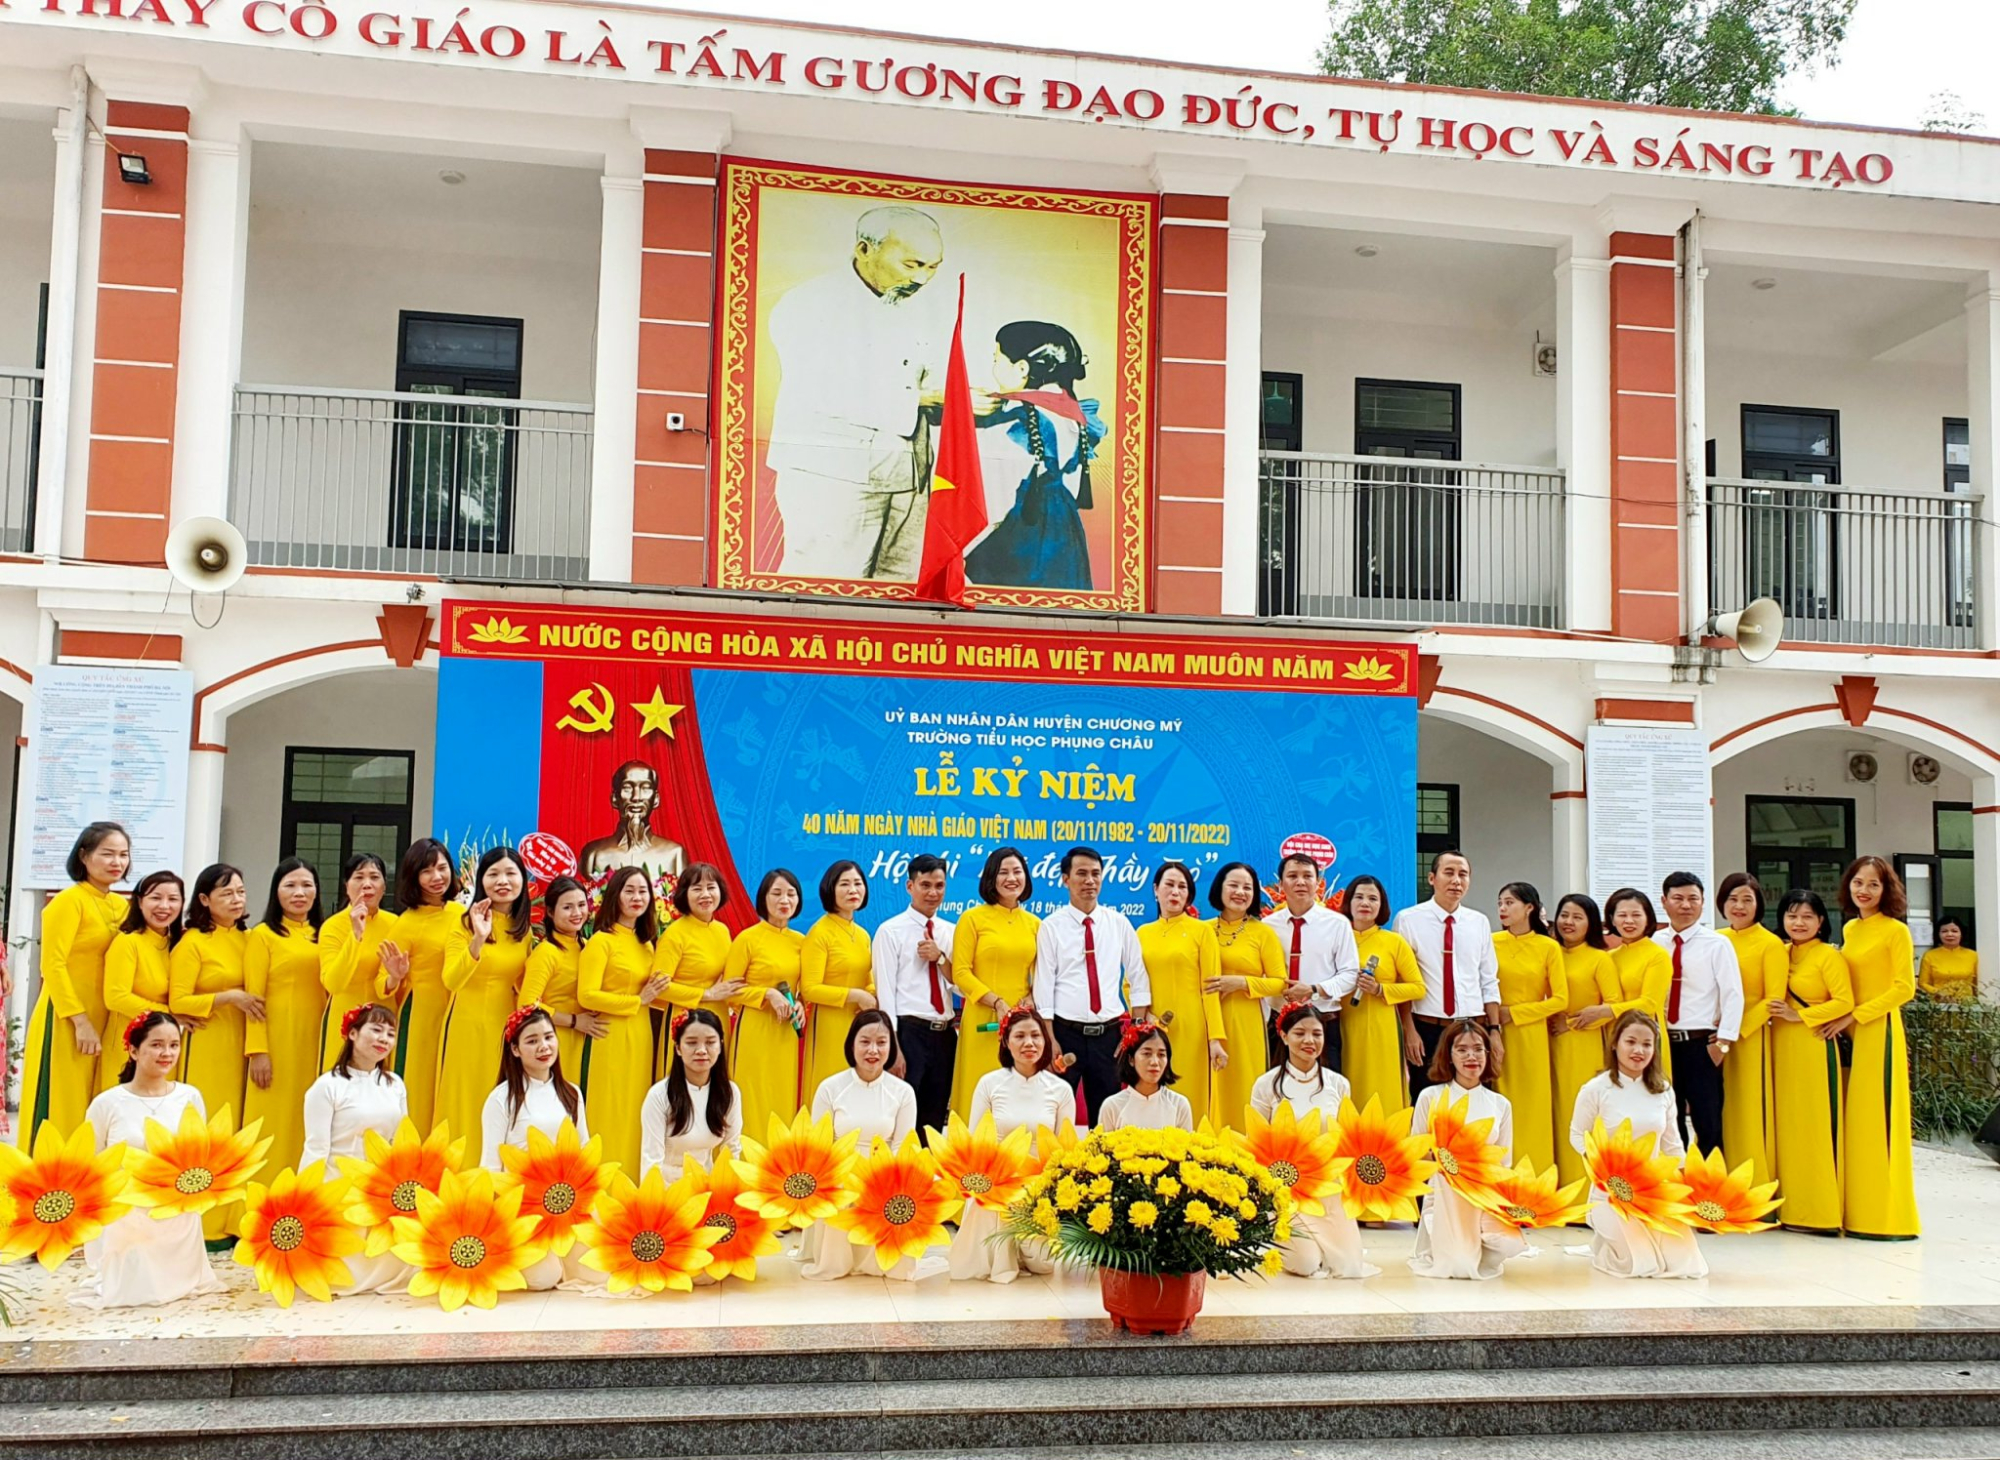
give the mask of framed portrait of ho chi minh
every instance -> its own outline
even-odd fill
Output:
[[[1146,496],[1156,201],[1152,197],[954,183],[732,159],[722,166],[718,270],[714,583],[724,588],[882,598],[914,598],[962,277],[963,343],[989,525],[966,550],[967,600],[973,604],[1136,611],[1146,608]]]

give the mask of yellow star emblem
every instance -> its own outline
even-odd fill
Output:
[[[632,707],[642,715],[643,723],[640,732],[641,740],[647,733],[658,732],[663,734],[670,740],[674,738],[673,718],[684,709],[684,705],[665,703],[660,689],[656,687],[650,700],[646,702],[634,702]]]

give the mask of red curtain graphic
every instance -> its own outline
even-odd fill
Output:
[[[579,856],[588,842],[617,833],[621,816],[613,801],[614,776],[626,762],[642,762],[654,768],[660,801],[649,822],[653,834],[680,843],[687,862],[710,861],[720,869],[730,902],[721,918],[738,932],[757,920],[748,890],[732,858],[710,784],[689,669],[607,661],[548,660],[544,665],[540,830],[558,837]]]

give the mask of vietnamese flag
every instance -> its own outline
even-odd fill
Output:
[[[967,366],[963,350],[964,275],[960,274],[957,316],[948,364],[929,500],[922,557],[916,588],[917,597],[965,606],[964,553],[989,525]]]

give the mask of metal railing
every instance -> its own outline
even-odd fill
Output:
[[[1713,478],[1708,481],[1710,603],[1733,608],[1763,595],[1777,600],[1786,615],[1785,640],[1921,648],[1977,648],[1982,494],[1892,490],[1844,485]]]
[[[1260,613],[1323,619],[1555,628],[1564,626],[1565,480],[1561,469],[1349,455],[1266,452],[1261,455]]]
[[[250,564],[301,569],[402,572],[448,577],[563,580],[587,578],[592,414],[587,405],[415,392],[384,392],[245,385],[235,391],[230,519],[246,537]]]
[[[39,448],[42,423],[42,370],[23,367],[0,367],[0,553],[32,551]]]

